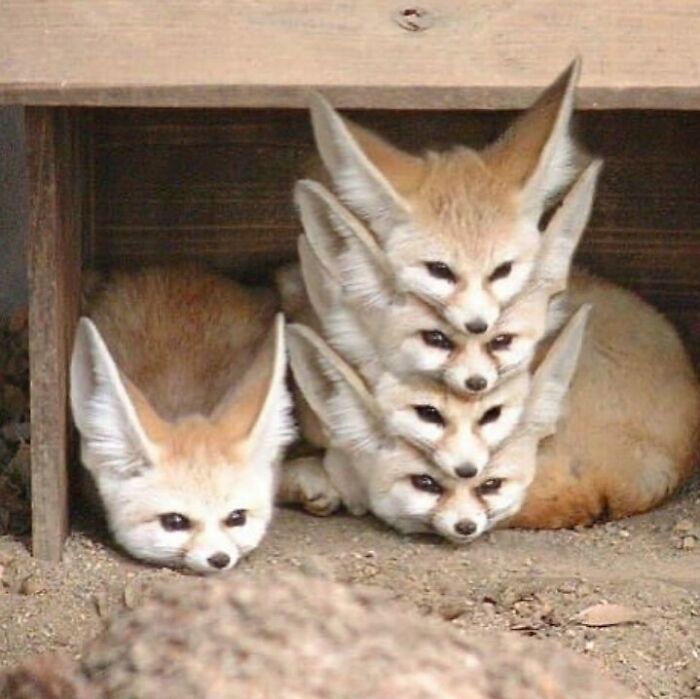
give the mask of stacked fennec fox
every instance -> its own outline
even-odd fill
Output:
[[[228,569],[259,544],[272,516],[277,463],[294,434],[285,379],[285,350],[283,324],[271,293],[251,291],[195,267],[151,269],[134,274],[118,274],[90,300],[86,316],[79,321],[72,358],[70,395],[73,415],[81,436],[81,459],[95,480],[114,538],[135,557],[163,565],[183,566],[204,574]]]
[[[347,319],[366,320],[377,305],[384,313],[373,343],[358,342],[337,332],[338,322],[320,322],[329,340],[362,368],[362,351],[375,349],[380,362],[396,371],[405,346],[396,338],[419,340],[442,352],[442,363],[432,363],[425,348],[420,359],[398,369],[436,374],[453,389],[476,393],[489,390],[499,379],[498,351],[515,344],[533,309],[528,288],[546,237],[537,233],[537,223],[549,198],[570,180],[575,153],[567,132],[577,65],[572,67],[497,144],[479,153],[465,149],[419,158],[407,155],[368,132],[342,120],[322,99],[316,98],[312,111],[319,149],[342,198],[369,222],[377,239],[358,234],[356,221],[339,234],[355,242],[337,255],[355,283],[336,278],[345,302],[369,290],[354,311],[347,302],[340,312]],[[517,523],[527,526],[559,526],[591,521],[603,514],[618,517],[648,509],[668,495],[689,472],[694,464],[699,419],[698,387],[685,352],[671,326],[635,297],[614,287],[576,274],[569,302],[572,309],[589,300],[596,302],[591,335],[584,346],[582,370],[572,392],[572,405],[561,434],[545,443],[542,474],[535,482]],[[442,369],[468,336],[485,340],[476,354],[491,371],[478,374],[484,381],[452,380]],[[439,312],[454,328],[441,327],[426,308],[413,298],[409,314],[390,304],[396,291],[408,291]],[[562,322],[561,302],[542,314],[539,300],[540,321],[532,325],[539,332],[530,346]],[[337,207],[325,228],[343,229]],[[388,277],[388,285],[367,284],[368,275]],[[412,331],[395,335],[391,329],[405,322]],[[306,184],[306,192],[323,199],[322,189]],[[355,333],[359,338],[366,323],[356,322]],[[582,178],[597,176],[595,164]],[[515,331],[501,331],[503,322],[509,322]]]

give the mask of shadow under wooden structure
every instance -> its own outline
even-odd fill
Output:
[[[122,0],[63,1],[7,0],[0,5],[0,104],[24,104],[31,203],[29,231],[33,551],[42,559],[59,560],[68,525],[68,466],[72,458],[67,402],[67,366],[77,314],[82,268],[139,265],[181,258],[206,260],[235,274],[260,278],[292,255],[298,229],[289,192],[313,148],[305,106],[309,87],[322,90],[337,107],[355,109],[354,117],[410,149],[455,143],[482,144],[497,135],[514,110],[524,107],[578,53],[585,58],[577,102],[581,140],[607,160],[594,214],[577,261],[641,293],[674,319],[696,351],[700,337],[700,67],[700,5],[684,0],[645,3],[539,0],[521,4],[506,0],[427,0],[419,6],[381,0],[244,3]]]

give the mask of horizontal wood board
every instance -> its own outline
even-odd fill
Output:
[[[386,108],[521,108],[578,53],[585,58],[579,101],[582,108],[700,108],[700,3],[690,0],[526,0],[422,0],[417,4],[404,0],[240,0],[234,3],[221,0],[5,0],[0,5],[0,103],[61,105],[302,107],[309,87],[324,89],[339,106]]]
[[[291,110],[126,110],[94,110],[94,208],[86,249],[88,262],[100,267],[132,267],[176,259],[201,259],[245,278],[264,279],[278,265],[294,256],[295,240],[300,231],[291,200],[291,187],[314,153],[306,112]],[[577,258],[579,264],[635,290],[667,312],[700,339],[700,177],[697,146],[700,141],[700,114],[693,112],[593,111],[578,113],[577,130],[584,145],[607,159],[592,218]],[[513,115],[503,112],[397,112],[368,111],[351,113],[358,121],[374,128],[411,151],[457,143],[484,144],[498,135]]]

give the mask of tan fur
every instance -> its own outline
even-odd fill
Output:
[[[591,523],[602,518],[616,519],[649,510],[667,498],[689,475],[697,463],[700,422],[700,387],[688,357],[677,334],[668,321],[633,294],[608,283],[578,272],[571,280],[569,299],[573,307],[590,302],[594,306],[577,374],[569,394],[569,409],[555,436],[543,443],[540,450],[537,474],[522,510],[511,522],[511,527],[552,528]]]
[[[117,273],[87,305],[86,314],[93,319],[121,371],[142,391],[157,413],[164,419],[170,421],[192,414],[209,415],[249,367],[272,322],[276,308],[272,292],[249,290],[193,265],[183,265],[131,273]]]

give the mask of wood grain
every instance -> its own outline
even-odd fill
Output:
[[[430,26],[424,31],[407,31],[395,13],[416,7],[406,0],[291,0],[226,2],[221,0],[4,0],[0,5],[0,103],[65,105],[301,107],[309,87],[323,89],[339,106],[437,109],[522,107],[578,53],[586,59],[579,96],[581,108],[700,108],[700,4],[691,0],[580,0],[571,3],[558,0],[420,0]]]
[[[100,110],[95,112],[95,195],[94,232],[90,262],[102,267],[143,265],[170,259],[200,259],[247,279],[265,281],[273,268],[295,255],[295,240],[300,230],[291,200],[291,187],[313,153],[307,113],[293,110]],[[577,131],[589,149],[607,158],[592,219],[578,256],[579,264],[633,289],[672,316],[693,338],[700,339],[700,178],[697,165],[697,145],[700,141],[700,114],[693,112],[580,112]],[[459,142],[480,146],[497,136],[513,114],[502,112],[403,112],[369,111],[352,114],[357,120],[385,134],[406,148],[439,147]]]
[[[30,363],[32,438],[31,442],[32,542],[34,556],[50,561],[59,561],[68,525],[68,476],[70,424],[67,411],[67,371],[76,318],[80,283],[80,214],[82,210],[82,193],[79,185],[81,153],[79,146],[80,129],[76,112],[65,108],[29,108],[26,112],[26,131],[30,188],[30,207],[28,235],[28,262],[30,301]]]

